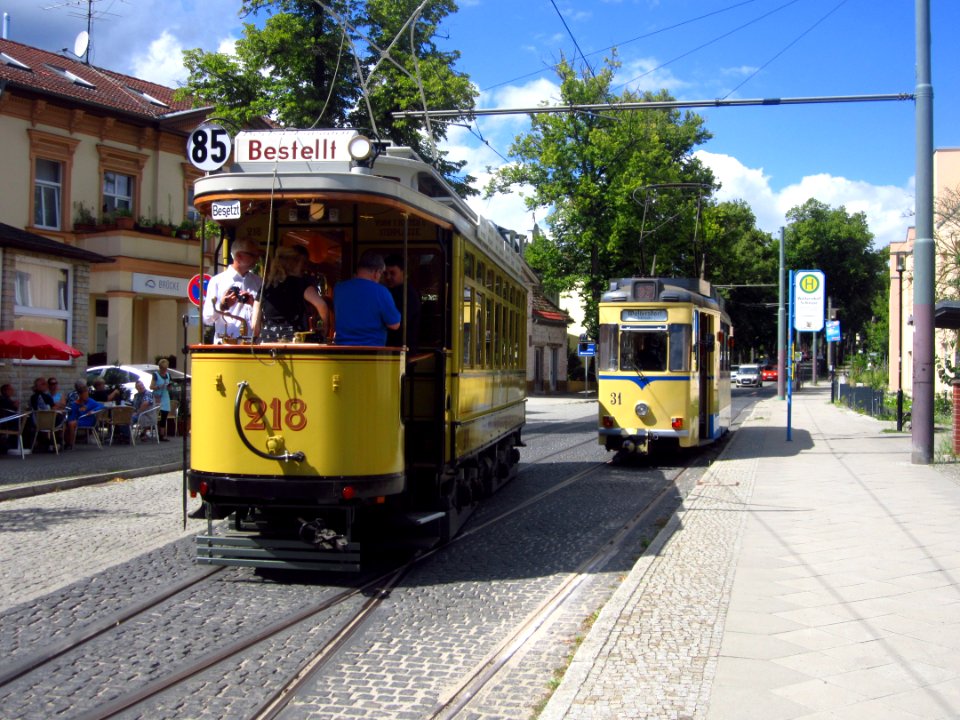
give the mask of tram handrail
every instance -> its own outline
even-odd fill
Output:
[[[276,455],[264,452],[255,447],[248,439],[244,432],[240,417],[242,396],[244,391],[250,384],[245,380],[238,382],[238,392],[235,399],[234,416],[236,431],[241,440],[248,449],[259,457],[270,460],[302,462],[305,460],[305,453],[301,451],[297,451],[292,453],[286,451],[282,454]]]

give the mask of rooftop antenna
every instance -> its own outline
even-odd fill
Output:
[[[72,53],[84,63],[90,65],[89,55],[92,38],[93,21],[95,14],[98,18],[108,15],[117,15],[109,12],[95,9],[95,4],[101,0],[63,0],[63,1],[44,7],[44,11],[62,8],[69,8],[69,16],[82,18],[86,19],[86,30],[81,32],[76,36]],[[70,48],[63,48],[61,52],[71,52]],[[82,8],[85,3],[86,9]]]

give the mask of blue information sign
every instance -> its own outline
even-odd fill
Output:
[[[590,342],[581,342],[578,346],[578,355],[581,357],[594,357],[596,354],[596,343]]]
[[[828,321],[825,323],[826,331],[826,340],[829,342],[840,342],[841,338],[840,325],[840,321]]]

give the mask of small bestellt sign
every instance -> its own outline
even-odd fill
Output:
[[[808,332],[816,332],[822,330],[824,326],[825,282],[824,272],[817,270],[802,270],[795,273],[794,288],[794,328],[799,331]]]

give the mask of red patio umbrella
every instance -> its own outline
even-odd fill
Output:
[[[67,360],[84,355],[81,351],[53,337],[32,331],[20,329],[0,331],[0,357],[27,360],[33,359],[42,360]]]

